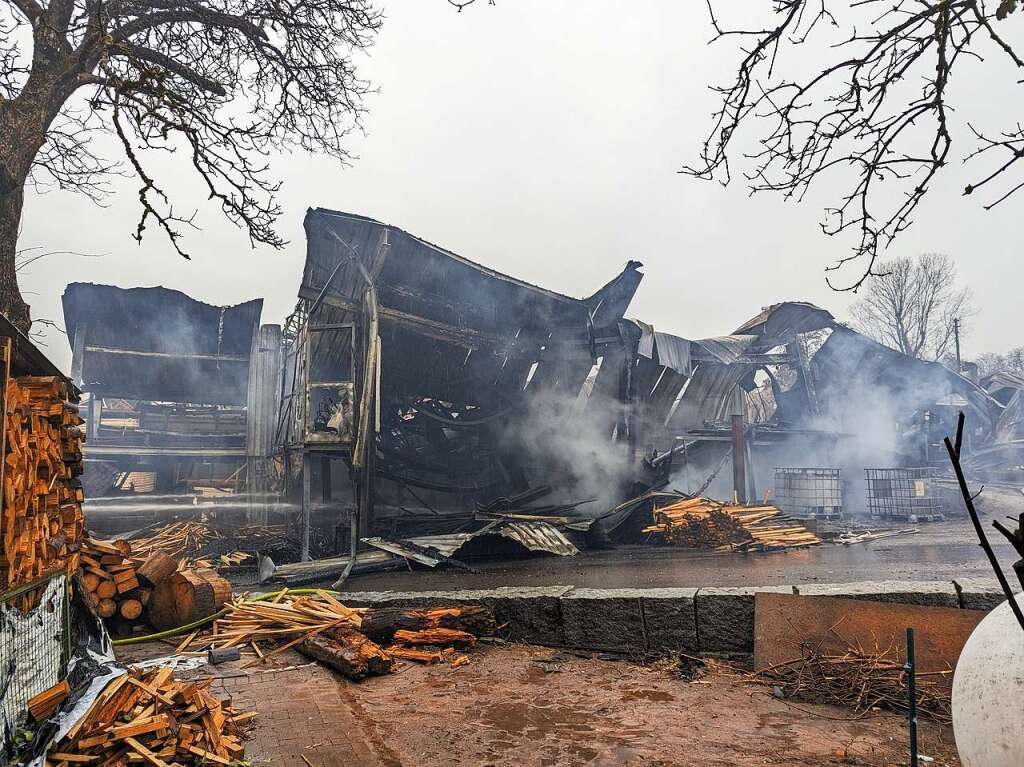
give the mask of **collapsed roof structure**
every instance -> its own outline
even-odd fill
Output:
[[[259,326],[260,299],[233,307],[214,307],[162,288],[125,289],[71,284],[63,298],[76,375],[91,396],[89,461],[112,460],[122,475],[174,457],[176,476],[196,479],[180,458],[222,466],[216,479],[234,481],[257,496],[280,489],[301,508],[302,554],[310,555],[310,529],[335,527],[334,546],[375,536],[471,535],[511,514],[560,521],[594,518],[623,500],[669,484],[689,492],[752,498],[771,485],[775,467],[836,466],[923,466],[935,461],[957,410],[969,410],[968,453],[984,449],[997,434],[1011,443],[1017,438],[1001,401],[940,364],[908,358],[845,327],[827,311],[806,302],[784,302],[767,307],[726,336],[691,340],[625,317],[643,275],[635,260],[584,299],[567,296],[495,271],[397,228],[364,216],[318,208],[305,214],[307,249],[297,308],[283,326]],[[717,474],[731,454],[734,466],[732,481]],[[270,508],[253,506],[250,521],[263,522]]]
[[[731,437],[731,415],[744,415],[753,448],[811,451],[835,447],[850,431],[862,431],[865,402],[888,420],[886,440],[895,461],[922,462],[943,436],[944,409],[969,408],[974,440],[989,440],[1003,407],[975,384],[937,364],[907,358],[841,325],[828,311],[801,301],[769,306],[727,336],[692,341],[624,317],[642,276],[635,261],[587,299],[565,296],[493,271],[387,224],[354,214],[312,208],[306,215],[307,253],[297,309],[286,325],[284,398],[276,438],[307,515],[312,507],[312,485],[319,483],[325,503],[345,480],[331,465],[337,458],[355,469],[350,510],[362,522],[352,536],[411,529],[426,516],[426,533],[445,529],[438,516],[465,523],[466,509],[549,485],[559,488],[553,504],[530,510],[558,515],[596,497],[596,510],[667,480],[679,455],[707,470],[701,452],[720,454]]]

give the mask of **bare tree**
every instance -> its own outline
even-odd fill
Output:
[[[992,71],[990,61],[1004,60],[1012,70],[1024,68],[1024,60],[1007,38],[1008,19],[1018,8],[1018,0],[776,0],[760,14],[766,23],[751,22],[747,28],[727,28],[715,14],[738,10],[729,0],[707,0],[717,41],[738,40],[741,50],[736,76],[714,89],[722,99],[698,165],[683,170],[700,178],[729,182],[740,128],[750,128],[760,147],[740,155],[751,191],[775,191],[789,198],[801,199],[815,181],[827,174],[850,186],[826,212],[821,226],[828,235],[855,231],[854,251],[826,270],[833,271],[852,261],[861,267],[838,289],[857,290],[868,276],[882,271],[875,266],[880,251],[912,223],[913,215],[942,169],[956,158],[968,163],[978,176],[963,194],[989,193],[988,210],[1024,186],[1018,163],[1024,156],[1024,125],[1015,119],[990,134],[947,105],[947,86],[962,61],[987,57],[985,72]],[[969,138],[954,150],[954,135]]]
[[[100,198],[110,191],[104,182],[111,172],[126,172],[138,179],[141,214],[133,236],[140,242],[148,225],[162,230],[180,254],[188,258],[179,241],[184,227],[194,226],[193,214],[180,214],[149,169],[151,152],[180,152],[201,180],[206,193],[231,221],[246,230],[252,244],[284,245],[274,229],[278,184],[268,172],[267,157],[273,151],[295,148],[323,152],[344,162],[349,156],[342,139],[359,124],[368,84],[357,76],[351,53],[370,46],[382,16],[367,0],[0,0],[0,310],[25,330],[32,321],[17,284],[17,239],[26,183],[52,184]],[[92,141],[99,134],[112,135],[124,158],[121,164],[103,158]]]
[[[1005,353],[983,353],[976,358],[976,363],[978,367],[978,372],[981,377],[1004,371],[1012,372],[1018,375],[1024,375],[1024,346],[1011,349]]]
[[[863,294],[850,309],[857,329],[879,342],[904,354],[921,359],[940,360],[952,346],[955,323],[972,313],[969,290],[958,287],[956,267],[948,255],[926,254],[915,259],[901,258],[879,264],[880,274],[866,285]]]

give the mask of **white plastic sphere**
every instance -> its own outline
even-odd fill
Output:
[[[1008,603],[1004,602],[985,617],[970,636],[958,661],[954,676],[952,695],[952,708],[955,739],[963,767],[1022,767],[1024,763],[1024,633]],[[1017,603],[1024,608],[1024,598],[1017,594]]]

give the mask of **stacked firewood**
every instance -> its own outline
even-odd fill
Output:
[[[147,622],[159,629],[175,628],[216,612],[230,597],[230,584],[210,569],[195,569],[179,570],[179,561],[162,551],[154,550],[144,557],[134,556],[133,546],[126,540],[103,541],[87,538],[82,545],[80,587],[86,601],[102,619],[110,619],[109,626],[113,633],[124,634]]]
[[[188,682],[172,679],[173,669],[164,667],[152,671],[134,670],[111,681],[97,697],[85,714],[47,754],[47,767],[71,767],[83,763],[125,766],[135,763],[163,767],[176,764],[184,766],[205,764],[228,765],[241,763],[244,753],[241,729],[255,717],[255,712],[241,713],[209,692],[210,680]]]
[[[472,648],[481,636],[493,635],[497,630],[493,614],[488,608],[474,606],[413,610],[348,608],[326,590],[307,596],[293,596],[284,591],[271,601],[257,601],[239,598],[227,605],[228,614],[214,622],[212,634],[193,634],[180,647],[217,649],[250,647],[257,656],[251,664],[264,663],[281,652],[293,648],[352,679],[390,673],[395,658],[430,664],[447,661],[455,668],[470,661],[461,651]]]
[[[0,590],[8,590],[61,571],[72,572],[77,568],[77,554],[84,527],[81,505],[84,495],[79,477],[83,471],[83,423],[76,406],[68,402],[69,392],[66,380],[56,377],[24,377],[9,380],[4,395],[4,432],[5,452],[2,470],[3,504],[0,522]]]
[[[822,541],[799,522],[785,518],[777,508],[771,505],[751,506],[723,503],[709,499],[698,497],[680,501],[654,511],[654,523],[642,531],[668,544],[691,548],[719,551],[773,551],[817,545]]]

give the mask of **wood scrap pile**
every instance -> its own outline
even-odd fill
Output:
[[[270,601],[255,601],[239,598],[227,605],[228,614],[214,622],[212,634],[188,637],[178,648],[251,648],[257,657],[249,665],[262,663],[291,647],[353,679],[388,673],[395,658],[425,663],[450,662],[454,668],[470,661],[461,651],[474,647],[479,637],[492,635],[497,631],[493,613],[487,608],[473,606],[419,610],[348,608],[325,590],[306,596],[289,595],[286,590]]]
[[[131,543],[125,540],[103,541],[86,537],[82,546],[79,586],[85,601],[101,618],[108,619],[108,627],[114,634],[128,634],[137,626],[149,623],[159,629],[175,628],[215,613],[231,596],[230,584],[210,569],[193,569],[179,570],[179,561],[160,550],[152,550],[145,557],[138,556]]]
[[[173,522],[155,529],[151,535],[133,540],[132,546],[137,555],[146,555],[155,551],[160,551],[174,557],[180,557],[201,551],[209,541],[218,536],[212,526],[205,522],[190,520],[189,521]]]
[[[150,535],[132,540],[133,551],[141,556],[158,550],[181,560],[180,570],[189,567],[212,567],[218,569],[232,568],[253,560],[253,554],[239,549],[243,546],[251,551],[279,545],[286,535],[286,525],[251,525],[227,529],[219,529],[207,522],[196,520],[185,520],[171,523],[155,528]]]
[[[843,654],[807,650],[802,658],[775,665],[757,672],[753,676],[758,681],[780,689],[785,697],[820,703],[847,707],[861,713],[878,707],[902,713],[908,710],[908,683],[904,662],[893,649],[868,651],[851,645]],[[943,722],[951,722],[951,670],[934,672],[916,672],[917,712]]]
[[[179,569],[194,568],[211,568],[219,570],[228,569],[239,566],[253,558],[252,554],[241,551],[236,551],[218,555],[206,555],[196,558],[179,560]]]
[[[783,516],[779,509],[771,505],[751,506],[724,503],[696,496],[654,510],[654,523],[641,531],[667,544],[691,548],[718,551],[774,551],[817,545],[822,541],[801,523]]]
[[[3,488],[3,510],[0,519],[0,591],[8,590],[62,571],[70,573],[77,569],[77,554],[84,527],[81,505],[84,495],[79,477],[83,471],[82,445],[84,436],[77,407],[67,401],[69,394],[67,381],[57,377],[22,377],[8,380],[4,397],[4,460],[0,472]],[[29,603],[37,594],[23,597],[29,601],[18,606],[26,610],[32,607]]]
[[[237,763],[244,757],[243,727],[254,718],[256,712],[240,713],[208,691],[211,680],[188,682],[172,679],[173,669],[160,668],[149,671],[132,671],[111,681],[98,696],[85,714],[47,754],[47,767],[72,767],[79,764],[94,764],[106,767],[126,767],[130,764],[147,764],[153,767],[168,767],[206,764],[229,765]]]

